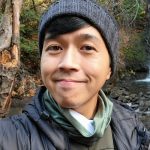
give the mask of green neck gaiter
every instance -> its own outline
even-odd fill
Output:
[[[92,134],[87,130],[70,114],[68,109],[63,108],[59,106],[48,91],[49,90],[46,90],[43,96],[43,101],[46,109],[50,115],[52,119],[56,122],[65,130],[66,130],[69,135],[69,136],[80,137],[94,137],[98,138],[103,137],[105,130],[108,126],[110,122],[111,118],[112,109],[113,107],[113,103],[107,98],[103,92],[104,91],[100,91],[99,97],[99,101],[97,101],[101,104],[97,105],[100,107],[97,109],[97,113],[95,115],[94,120],[93,118],[94,133]]]

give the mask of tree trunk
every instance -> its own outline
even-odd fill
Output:
[[[20,12],[22,4],[22,0],[6,0],[4,13],[3,14],[0,26],[0,116],[4,116],[9,110],[11,103],[11,95],[13,88],[15,80],[15,77],[20,65],[20,52],[19,41],[20,33],[19,35],[20,24],[19,20]]]

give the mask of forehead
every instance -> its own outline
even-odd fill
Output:
[[[82,39],[85,40],[98,40],[96,41],[100,40],[98,39],[103,40],[102,36],[101,35],[98,30],[94,27],[89,25],[87,25],[83,27],[74,31],[66,33],[59,34],[54,36],[54,35],[48,32],[47,32],[45,36],[45,40],[56,39],[62,37],[71,35],[72,37],[76,37],[82,40]]]

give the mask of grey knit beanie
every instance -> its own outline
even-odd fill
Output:
[[[116,69],[116,66],[118,58],[119,38],[118,28],[116,23],[113,17],[103,8],[97,3],[96,4],[96,0],[56,0],[49,8],[47,12],[42,16],[41,21],[39,25],[39,46],[40,54],[42,51],[45,34],[45,32],[50,22],[56,17],[63,15],[71,15],[81,17],[84,19],[84,18],[94,25],[99,31],[101,34],[103,38],[108,49],[111,60],[111,65],[112,73],[113,75]]]

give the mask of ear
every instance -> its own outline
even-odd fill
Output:
[[[106,78],[106,80],[109,80],[111,76],[112,72],[110,67],[109,66],[108,72]]]

